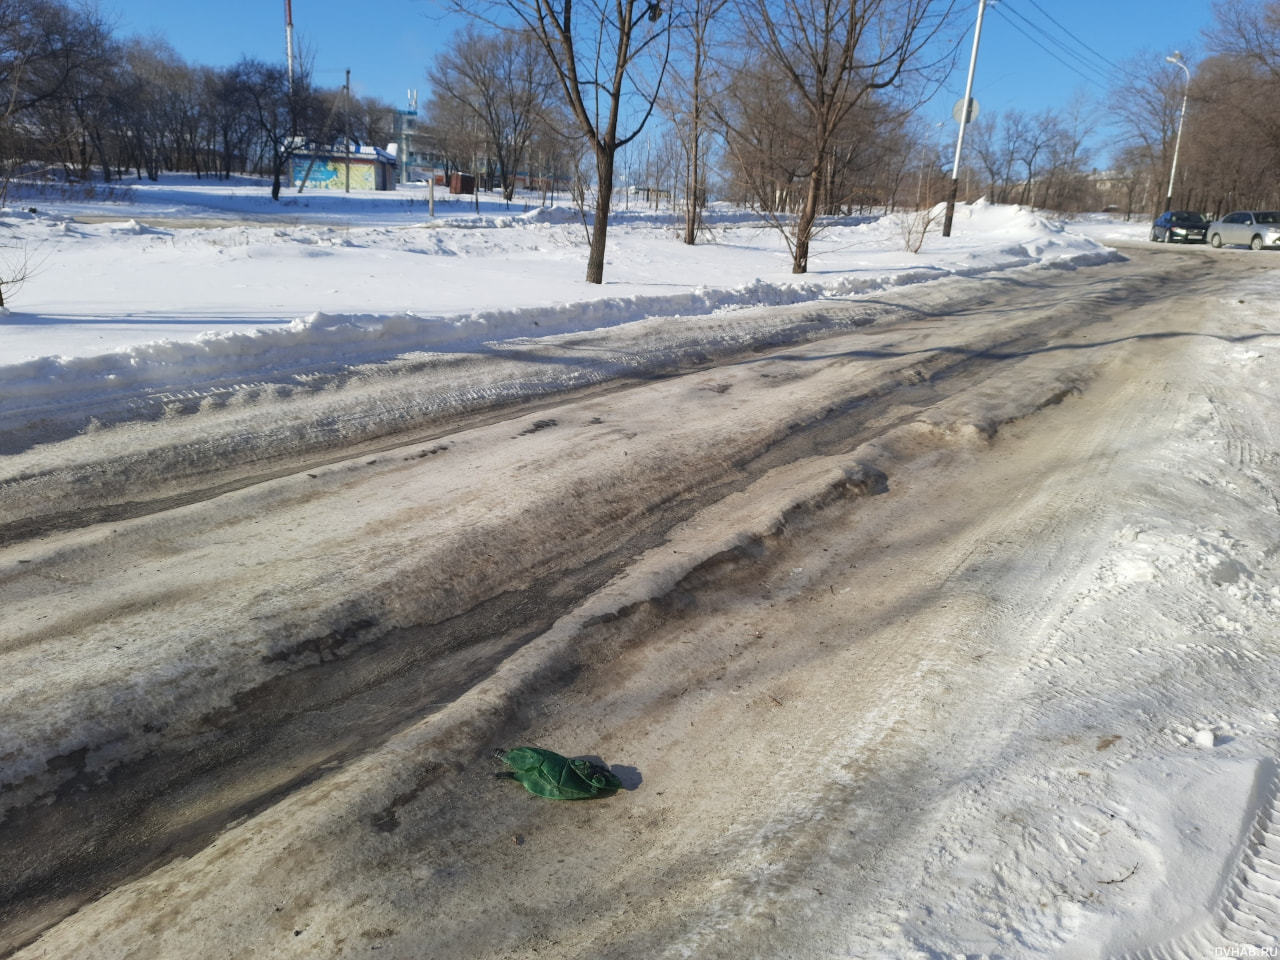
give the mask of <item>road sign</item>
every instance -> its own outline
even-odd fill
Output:
[[[957,101],[953,108],[953,117],[957,123],[968,123],[973,122],[977,118],[979,111],[979,105],[977,100],[971,97],[969,100],[970,107],[967,119],[962,120],[964,112],[964,99]]]

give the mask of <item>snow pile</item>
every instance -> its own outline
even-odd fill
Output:
[[[575,210],[555,205],[546,207],[537,207],[523,215],[521,219],[529,223],[566,224],[579,222],[582,216]]]
[[[691,248],[679,242],[680,222],[671,211],[622,210],[612,228],[605,285],[583,283],[586,241],[577,209],[560,206],[531,208],[485,198],[477,216],[472,200],[437,200],[437,219],[424,221],[426,188],[413,185],[390,194],[289,195],[273,206],[259,187],[192,184],[134,186],[122,200],[95,203],[61,200],[0,214],[13,241],[0,255],[23,250],[37,269],[10,301],[11,312],[0,326],[0,394],[9,417],[154,390],[261,381],[382,361],[418,351],[472,351],[487,343],[624,324],[657,315],[706,315],[729,309],[863,295],[899,286],[1036,265],[1086,265],[1117,257],[1100,243],[1026,211],[980,203],[959,209],[952,238],[930,234],[920,255],[905,252],[899,215],[839,220],[816,241],[809,275],[794,276],[782,237],[757,217],[724,208],[711,211],[709,241]]]

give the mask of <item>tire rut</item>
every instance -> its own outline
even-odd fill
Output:
[[[605,555],[582,558],[576,569],[559,569],[522,591],[499,595],[444,623],[412,628],[240,694],[234,714],[210,718],[198,737],[118,770],[105,785],[88,776],[71,778],[52,805],[27,808],[0,826],[0,841],[18,853],[3,874],[8,886],[0,892],[6,936],[0,952],[11,952],[37,932],[113,886],[205,845],[229,824],[271,805],[471,687],[506,657],[627,567],[631,556],[662,541],[672,527],[707,506],[744,489],[771,470],[807,457],[844,455],[893,430],[906,427],[950,397],[978,387],[994,371],[1050,352],[1081,351],[1105,342],[1106,310],[1121,310],[1128,295],[1155,300],[1161,295],[1163,272],[1156,276],[1063,298],[1059,311],[1043,310],[1035,320],[982,344],[939,349],[877,348],[876,359],[894,359],[897,370],[872,391],[853,390],[845,400],[822,409],[801,412],[789,431],[763,445],[696,492],[682,490],[652,507],[645,522]],[[189,491],[176,498],[127,506],[141,515],[199,501],[302,468],[344,459],[334,452],[331,459],[300,459],[281,469]],[[812,351],[822,337],[805,335],[761,354],[736,350],[715,361],[662,372],[654,376],[705,375],[724,365],[804,362],[788,353],[802,343]],[[101,519],[97,509],[126,509],[117,504],[40,521],[53,526],[0,528],[0,547],[6,534],[14,541]],[[929,307],[932,321],[982,310],[980,286],[971,283],[957,315],[943,297]],[[362,456],[403,446],[407,436],[399,434],[356,448]],[[918,313],[874,328],[887,336],[912,333]],[[630,383],[614,383],[573,394],[578,401],[629,389]],[[377,720],[352,726],[352,711],[365,712],[370,703],[378,703]],[[200,816],[187,816],[172,808],[172,798],[189,798]],[[432,655],[414,658],[423,632],[433,632]],[[411,435],[414,443],[433,442],[451,434],[447,431]],[[506,409],[479,415],[486,424],[504,421]],[[562,396],[538,400],[539,409],[566,402]],[[262,776],[288,756],[294,759],[281,771]],[[1060,400],[1063,394],[1048,391],[1041,405]],[[854,350],[848,362],[871,358]]]
[[[711,317],[687,318],[685,339],[663,347],[659,355],[629,347],[616,331],[571,335],[482,351],[479,358],[442,355],[428,360],[397,361],[339,372],[307,385],[297,400],[273,399],[268,384],[255,388],[265,424],[275,409],[295,411],[286,432],[248,439],[253,423],[218,427],[219,412],[172,417],[163,395],[130,401],[127,414],[170,430],[180,426],[198,436],[198,442],[168,441],[115,456],[85,448],[93,460],[66,467],[22,469],[23,457],[11,458],[18,472],[0,478],[0,498],[10,519],[0,521],[0,547],[98,523],[115,522],[189,505],[295,473],[416,443],[429,444],[461,429],[495,422],[574,399],[626,390],[636,382],[668,378],[743,362],[864,328],[879,333],[983,312],[999,299],[1024,289],[1084,324],[1101,311],[1115,311],[1163,297],[1170,275],[1181,272],[1202,281],[1210,268],[1192,258],[1173,262],[1147,256],[1140,271],[1054,292],[1055,283],[1076,280],[1072,274],[1040,276],[1037,284],[1007,276],[943,281],[934,289],[894,291],[879,298],[865,297]],[[334,426],[359,408],[348,396],[310,411],[330,380],[353,397],[374,389],[379,397],[372,412],[360,412],[358,429]],[[986,345],[987,360],[1009,359],[1021,351],[1048,348],[1032,335]],[[501,377],[521,389],[479,390],[467,387],[496,363],[507,366]],[[183,407],[198,411],[209,390],[196,390]],[[1074,350],[1082,345],[1059,342],[1053,349]],[[567,387],[555,380],[568,372]],[[433,382],[424,395],[422,379]],[[100,403],[94,415],[107,417]]]
[[[231,822],[249,816],[377,744],[481,680],[493,667],[625,568],[630,558],[661,541],[667,530],[703,508],[740,491],[771,470],[808,457],[844,454],[882,433],[908,423],[943,396],[981,381],[994,361],[981,350],[961,354],[947,352],[913,361],[874,396],[855,396],[842,406],[817,411],[813,420],[801,423],[692,497],[687,492],[652,509],[648,524],[610,552],[572,571],[560,570],[519,593],[501,595],[450,622],[410,629],[332,656],[238,695],[235,710],[207,718],[192,735],[114,770],[106,781],[85,771],[64,780],[53,802],[14,811],[0,826],[0,841],[10,853],[0,889],[1,916],[11,950],[50,921],[113,886],[204,846]],[[76,771],[84,756],[49,761]],[[1001,342],[1034,347],[1040,334]],[[188,804],[199,816],[183,814]]]

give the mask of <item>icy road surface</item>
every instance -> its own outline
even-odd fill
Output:
[[[664,319],[374,367],[323,393],[221,406],[194,392],[187,413],[21,448],[6,456],[0,536],[0,804],[0,949],[21,958],[504,957],[1208,957],[1217,949],[1280,945],[1278,477],[1280,261],[1266,255],[1133,247],[1126,262],[1073,270],[1030,269],[771,311]],[[582,804],[541,801],[494,777],[493,748],[527,743],[604,760],[625,782],[617,796]],[[510,384],[527,383],[527,403],[512,406]]]

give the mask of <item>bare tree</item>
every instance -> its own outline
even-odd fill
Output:
[[[57,163],[69,170],[79,146],[86,155],[91,149],[76,118],[77,110],[84,110],[108,68],[106,53],[110,36],[104,22],[91,7],[73,7],[59,0],[0,0],[0,131],[0,202],[16,169],[37,157],[46,163]]]
[[[617,153],[640,135],[653,112],[670,55],[669,18],[664,18],[661,0],[547,0],[491,0],[487,10],[496,18],[504,14],[513,15],[539,43],[551,63],[562,96],[581,134],[591,146],[595,162],[596,196],[594,216],[587,229],[590,239],[586,281],[602,284]],[[473,7],[458,2],[458,8],[471,13]]]
[[[1151,186],[1151,196],[1144,198],[1141,204],[1153,212],[1158,204],[1156,188],[1162,183],[1167,184],[1170,176],[1178,116],[1184,89],[1184,74],[1167,63],[1164,54],[1144,51],[1122,65],[1127,81],[1110,93],[1109,106],[1120,130],[1120,144],[1132,164],[1140,159],[1150,170],[1144,178]]]
[[[1228,81],[1221,87],[1204,87],[1200,92],[1203,97],[1212,97],[1218,106],[1229,99],[1229,108],[1251,132],[1255,144],[1260,143],[1268,154],[1272,173],[1280,162],[1280,111],[1277,107],[1280,90],[1280,0],[1218,0],[1214,7],[1215,23],[1206,33],[1211,49],[1220,58],[1228,58],[1236,64],[1229,72],[1219,65],[1217,80]]]
[[[162,170],[188,166],[181,159],[184,134],[194,123],[191,113],[197,97],[194,74],[169,45],[153,38],[143,40],[135,38],[123,47],[122,54],[123,73],[110,88],[121,133],[127,140],[132,163],[140,178],[144,170],[148,180],[157,181]]]
[[[1217,53],[1230,55],[1249,62],[1280,82],[1280,0],[1217,0],[1214,5],[1215,24],[1205,32],[1212,49]]]
[[[1209,58],[1197,66],[1193,81],[1193,94],[1180,154],[1177,190],[1180,205],[1224,213],[1237,208],[1280,206],[1280,151],[1269,147],[1267,130],[1280,129],[1280,83],[1247,59],[1224,54]]]
[[[1039,205],[1044,208],[1071,213],[1079,212],[1094,204],[1096,197],[1087,169],[1093,155],[1087,144],[1088,135],[1093,126],[1093,117],[1087,102],[1081,95],[1073,98],[1064,111],[1050,111],[1045,114],[1048,130],[1044,174],[1042,179]]]
[[[234,69],[236,80],[253,121],[272,175],[272,199],[278,201],[285,174],[294,154],[304,147],[308,136],[314,137],[323,126],[326,114],[318,97],[313,95],[305,72],[300,76],[295,74],[291,84],[285,66],[244,59]]]
[[[986,194],[990,201],[998,203],[1006,202],[1009,186],[1013,181],[1013,170],[1015,159],[1010,141],[1006,135],[1007,127],[1001,123],[999,113],[990,112],[983,114],[968,125],[965,141],[986,180]]]
[[[445,99],[452,100],[476,118],[485,134],[485,144],[496,160],[504,198],[509,203],[513,197],[517,173],[521,170],[542,115],[542,107],[554,89],[555,79],[541,46],[528,32],[482,33],[469,23],[446,51],[438,56],[429,74],[434,93],[433,105]]]
[[[675,22],[675,49],[671,80],[663,101],[671,132],[681,146],[684,185],[683,208],[685,219],[683,242],[694,245],[702,226],[702,215],[707,199],[707,171],[709,164],[711,101],[714,97],[714,63],[712,59],[713,31],[731,0],[690,0],[683,13]]]
[[[435,96],[429,103],[427,109],[430,120],[425,129],[425,134],[431,143],[433,151],[442,159],[446,167],[446,173],[473,169],[476,157],[482,152],[485,139],[479,118],[464,104],[453,98]]]
[[[1034,205],[1037,180],[1044,174],[1045,156],[1057,132],[1057,119],[1054,111],[1047,109],[1034,116],[1022,118],[1020,148],[1017,158],[1022,173],[1018,203],[1024,205]]]
[[[558,189],[564,189],[573,181],[575,173],[581,167],[583,151],[588,147],[581,137],[568,135],[566,131],[572,131],[572,120],[565,115],[562,107],[548,103],[544,107],[544,121],[536,128],[529,149],[531,172],[533,176],[532,185],[541,192],[543,204],[547,202],[549,194],[551,202],[555,202]]]
[[[211,149],[216,156],[216,168],[220,177],[229,179],[237,167],[243,172],[247,166],[253,135],[253,120],[249,112],[247,91],[238,83],[235,70],[217,70],[204,73],[204,98],[210,131]]]
[[[24,282],[35,275],[38,264],[30,248],[24,243],[16,244],[0,244],[0,317],[9,314],[5,296],[11,297],[20,289]]]
[[[924,52],[949,17],[953,4],[939,0],[849,0],[840,4],[826,0],[734,0],[738,16],[748,37],[758,31],[758,56],[770,65],[772,74],[785,84],[802,116],[808,134],[797,175],[803,180],[803,194],[789,231],[784,231],[793,259],[792,271],[798,274],[807,272],[810,248],[840,128],[853,111],[876,93],[900,85],[908,75],[925,67]],[[742,130],[730,127],[731,138],[748,141]]]
[[[752,205],[790,240],[788,227],[802,200],[808,169],[812,162],[809,141],[812,132],[808,124],[803,102],[770,60],[739,64],[713,103],[717,118],[726,130],[727,162],[730,197],[734,202]]]
[[[1108,193],[1121,193],[1126,221],[1131,220],[1137,211],[1145,209],[1140,198],[1150,195],[1153,191],[1153,183],[1151,179],[1151,166],[1144,152],[1139,148],[1128,146],[1121,148],[1113,155],[1108,183]]]

